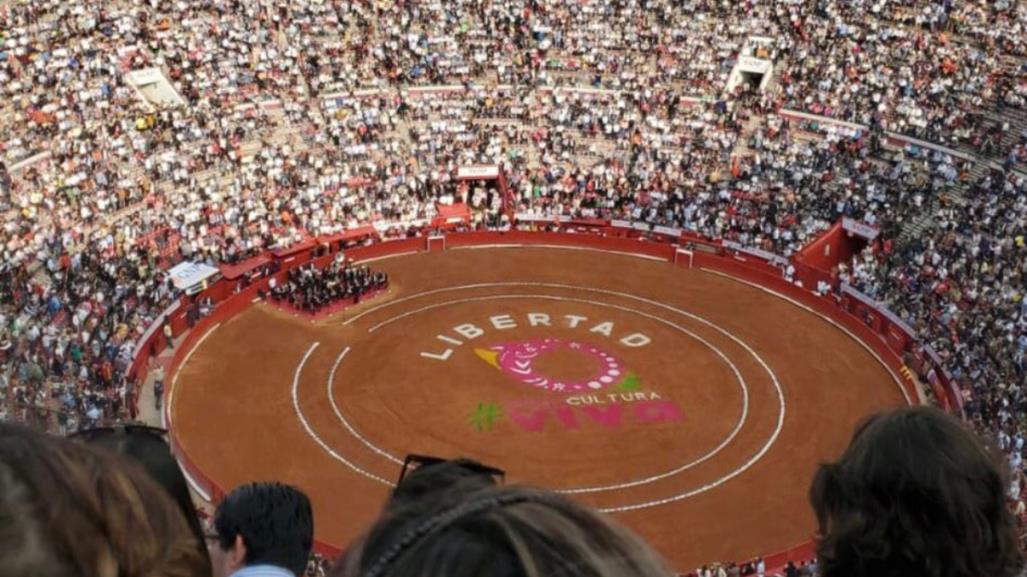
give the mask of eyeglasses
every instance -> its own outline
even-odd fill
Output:
[[[453,461],[453,460],[433,456],[410,454],[405,459],[399,476],[397,482],[397,486],[402,482],[408,473],[419,469]],[[484,476],[492,477],[500,483],[505,482],[505,470],[468,460],[459,460],[457,462],[460,467],[472,473]]]
[[[91,428],[78,431],[68,435],[68,438],[87,441],[108,435],[113,435],[132,436],[140,434],[156,437],[166,443],[168,431],[162,428],[150,426],[145,424],[137,423],[126,423],[109,426]]]

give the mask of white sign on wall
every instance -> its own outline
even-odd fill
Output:
[[[485,166],[471,166],[459,167],[457,170],[457,178],[462,179],[491,179],[498,178],[499,172],[499,165],[487,165]]]
[[[767,60],[746,56],[740,56],[737,67],[742,72],[757,74],[765,74],[770,70],[771,62]]]
[[[203,263],[185,261],[168,270],[168,274],[175,288],[190,294],[194,294],[202,289],[205,283],[213,282],[214,278],[219,275],[220,271],[216,268]]]

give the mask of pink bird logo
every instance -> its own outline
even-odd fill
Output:
[[[560,339],[547,338],[527,340],[519,342],[498,344],[485,349],[475,349],[476,355],[487,363],[521,383],[537,388],[562,393],[594,392],[612,386],[622,390],[630,390],[637,387],[637,377],[627,371],[619,360],[596,346],[575,341],[565,341]],[[534,363],[541,355],[560,349],[567,349],[589,356],[598,361],[599,369],[593,377],[582,381],[576,381],[556,379],[539,373],[534,367]]]

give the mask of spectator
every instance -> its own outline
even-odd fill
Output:
[[[822,535],[818,547],[819,568],[823,577],[850,576],[894,577],[916,575],[935,577],[1014,577],[1023,567],[1011,516],[1005,504],[1006,475],[995,455],[958,421],[934,408],[916,407],[874,415],[856,430],[850,444],[838,462],[821,465],[809,490]]]
[[[157,367],[154,369],[152,377],[153,381],[154,407],[158,412],[161,408],[163,398],[165,373],[163,364],[158,363]]]
[[[171,498],[136,465],[114,455],[65,440],[0,422],[0,544],[0,565],[4,574],[28,577],[204,577],[210,574],[208,561],[199,542]]]
[[[364,538],[353,544],[332,573],[337,576],[394,577],[408,575],[461,577],[467,575],[539,576],[561,574],[571,576],[666,576],[670,574],[655,552],[637,537],[613,522],[557,494],[534,489],[492,486],[473,491],[455,490],[433,495],[417,515],[404,515],[400,509],[383,515]]]
[[[397,514],[400,511],[418,513],[420,509],[433,507],[440,495],[448,491],[471,492],[497,485],[497,475],[503,475],[502,471],[489,467],[470,459],[443,460],[429,457],[417,456],[408,456],[407,467],[414,459],[421,464],[403,477],[392,492],[386,509]]]
[[[306,495],[291,486],[274,483],[255,483],[237,487],[219,504],[215,513],[213,525],[215,534],[208,540],[215,577],[302,577],[306,569],[313,541],[313,521],[310,503]]]
[[[207,559],[207,550],[203,545],[205,541],[205,535],[182,471],[165,438],[167,431],[137,424],[126,424],[115,427],[92,429],[76,432],[72,437],[92,447],[103,449],[124,457],[139,465],[149,474],[150,478],[164,488],[182,512],[201,549],[202,556]],[[210,573],[209,566],[205,573]]]
[[[366,265],[354,266],[350,263],[332,262],[323,267],[318,267],[312,264],[289,270],[284,283],[271,287],[271,296],[273,301],[283,303],[292,308],[310,314],[315,314],[344,300],[357,304],[362,296],[371,292],[385,290],[388,286],[388,275],[383,272],[374,272]]]

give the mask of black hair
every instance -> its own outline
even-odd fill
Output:
[[[246,547],[245,565],[269,564],[286,569],[297,575],[303,575],[313,542],[313,519],[310,501],[304,493],[292,486],[271,482],[244,484],[232,491],[218,506],[214,518],[214,526],[217,533],[218,545],[224,550],[230,549],[237,536],[241,536]]]
[[[917,407],[875,414],[857,429],[850,444],[838,462],[820,465],[810,488],[810,500],[818,519],[822,539],[817,546],[822,577],[1014,577],[1024,564],[1017,546],[1013,519],[1005,503],[1006,480],[1000,461],[972,432],[954,418],[932,407]]]
[[[461,458],[450,460],[442,460],[424,463],[401,478],[386,503],[382,514],[391,518],[394,524],[424,518],[437,510],[440,501],[449,499],[452,494],[471,494],[481,489],[497,486],[497,478],[483,471],[485,465],[471,459]]]
[[[468,492],[497,484],[496,477],[485,471],[486,467],[474,460],[462,459],[444,460],[423,464],[404,477],[392,492],[387,508],[394,510],[418,504],[435,504],[434,498],[446,491],[456,488]]]

